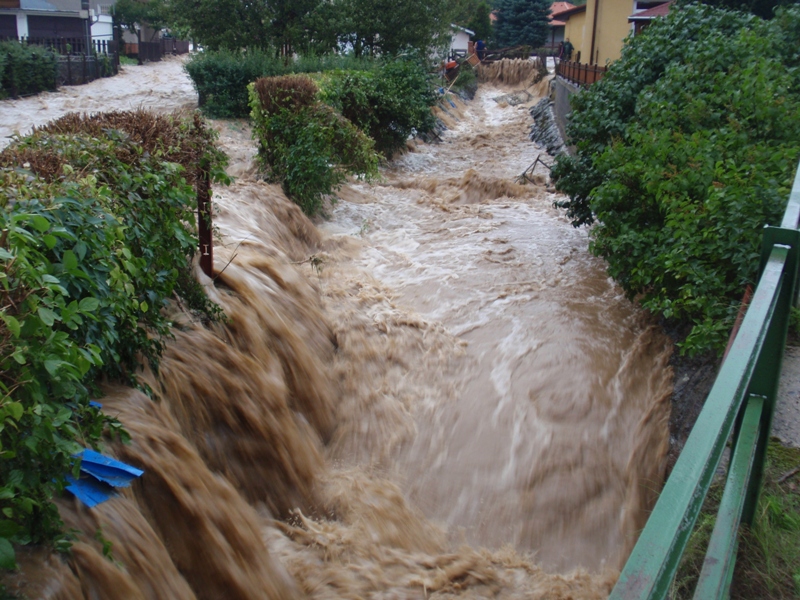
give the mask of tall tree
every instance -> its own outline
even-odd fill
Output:
[[[479,5],[485,1],[483,0],[451,0],[450,4],[451,20],[454,23],[466,27],[468,22],[473,18]]]
[[[780,6],[790,6],[800,4],[800,0],[702,0],[702,3],[708,5],[720,8],[749,12],[765,19],[769,19],[773,18],[775,9]]]
[[[481,2],[476,8],[474,13],[466,26],[466,27],[474,32],[476,40],[489,40],[493,34],[490,16],[491,8],[486,2]]]
[[[342,0],[336,3],[341,12],[340,39],[346,45],[350,45],[356,55],[392,55],[408,50],[426,50],[439,44],[446,39],[449,43],[449,32],[452,13],[448,0]]]
[[[266,3],[250,0],[170,0],[170,25],[185,31],[197,43],[210,50],[218,50],[222,49],[239,50],[246,48],[266,48],[272,46],[269,28],[270,21]]]
[[[548,36],[550,4],[550,0],[496,0],[495,5],[497,20],[494,27],[494,35],[497,44],[506,47],[524,45],[539,47],[545,43]]]
[[[174,24],[189,32],[197,42],[211,49],[273,48],[280,53],[324,53],[338,49],[353,52],[357,55],[392,55],[411,50],[425,51],[449,41],[453,10],[448,0],[169,0]],[[137,0],[119,0],[131,3]]]
[[[168,19],[166,6],[162,0],[119,0],[112,8],[113,19],[119,26],[123,27],[136,35],[138,44],[142,42],[142,33],[144,28],[149,26],[153,31],[153,35],[166,26]],[[141,57],[138,61],[141,65]]]
[[[279,53],[290,55],[296,52],[305,52],[311,44],[311,33],[312,29],[310,19],[320,4],[320,0],[270,0],[266,3],[269,22],[269,34],[272,44]]]

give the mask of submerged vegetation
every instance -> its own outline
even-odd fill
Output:
[[[157,116],[141,111],[81,117],[72,113],[37,130],[0,152],[0,284],[0,505],[0,567],[14,566],[13,544],[42,543],[58,539],[57,548],[69,547],[60,533],[61,520],[51,498],[64,490],[67,475],[76,473],[80,463],[73,457],[83,446],[98,447],[105,432],[126,435],[118,422],[89,402],[99,395],[99,380],[135,383],[134,373],[144,361],[156,370],[171,324],[162,309],[175,296],[206,317],[215,318],[220,310],[208,301],[192,275],[192,259],[197,243],[194,211],[196,168],[202,164],[218,182],[224,180],[225,157],[213,146],[214,134],[195,114]]]
[[[752,15],[689,4],[654,22],[643,34],[630,40],[603,80],[575,97],[568,132],[577,154],[560,157],[552,173],[559,189],[571,197],[562,204],[575,226],[593,224],[591,250],[607,260],[609,272],[632,298],[638,298],[644,307],[674,323],[686,325],[687,336],[680,349],[691,354],[723,349],[745,287],[757,277],[763,224],[776,224],[782,214],[800,155],[800,56],[797,52],[796,33],[800,27],[800,8],[781,9],[771,22]]]

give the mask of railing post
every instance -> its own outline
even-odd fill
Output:
[[[778,390],[790,314],[796,293],[798,277],[798,248],[800,244],[800,232],[796,228],[766,227],[764,231],[764,237],[762,249],[762,271],[775,245],[789,247],[784,274],[784,281],[767,334],[764,346],[758,360],[748,392],[765,398],[751,476],[746,492],[742,521],[749,524],[753,522],[762,485],[766,454]]]

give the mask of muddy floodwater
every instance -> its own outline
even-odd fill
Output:
[[[539,165],[530,184],[515,181],[536,159],[553,160],[527,138],[530,107],[547,85],[531,86],[532,100],[516,107],[494,99],[513,90],[484,83],[473,102],[447,101],[436,112],[447,126],[438,143],[410,142],[408,151],[386,165],[376,183],[350,182],[325,217],[310,222],[277,186],[261,182],[252,163],[255,148],[245,121],[216,122],[236,182],[214,191],[216,216],[215,281],[198,275],[231,319],[225,323],[203,326],[177,304],[170,308],[176,326],[159,374],[142,373],[155,399],[128,388],[108,387],[103,403],[131,432],[133,443],[108,447],[108,451],[146,470],[141,482],[120,497],[89,511],[68,497],[59,502],[67,525],[85,530],[69,559],[28,552],[13,583],[31,597],[74,598],[601,598],[607,596],[661,487],[668,441],[671,343],[607,276],[603,262],[589,255],[587,231],[573,228],[554,206],[545,168]],[[115,563],[105,559],[93,534],[99,526],[113,545]]]
[[[510,107],[492,100],[505,92],[485,85],[466,107],[450,110],[453,121],[441,144],[422,145],[392,163],[380,185],[355,187],[359,200],[341,203],[321,229],[336,236],[360,231],[361,248],[355,264],[391,290],[395,306],[428,323],[443,327],[452,336],[463,356],[452,372],[426,372],[427,364],[411,363],[408,369],[422,371],[431,388],[419,395],[413,433],[392,451],[392,465],[413,501],[425,514],[475,545],[497,547],[507,542],[519,550],[535,551],[540,564],[560,570],[581,566],[593,569],[621,564],[659,486],[667,440],[670,347],[666,339],[627,301],[606,274],[603,262],[588,255],[586,231],[573,229],[552,206],[554,196],[545,187],[512,183],[543,151],[527,139],[528,106]],[[348,461],[347,450],[335,456]]]

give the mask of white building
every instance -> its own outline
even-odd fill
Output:
[[[451,23],[452,35],[449,53],[451,55],[466,55],[469,51],[470,38],[476,34],[472,31]]]

